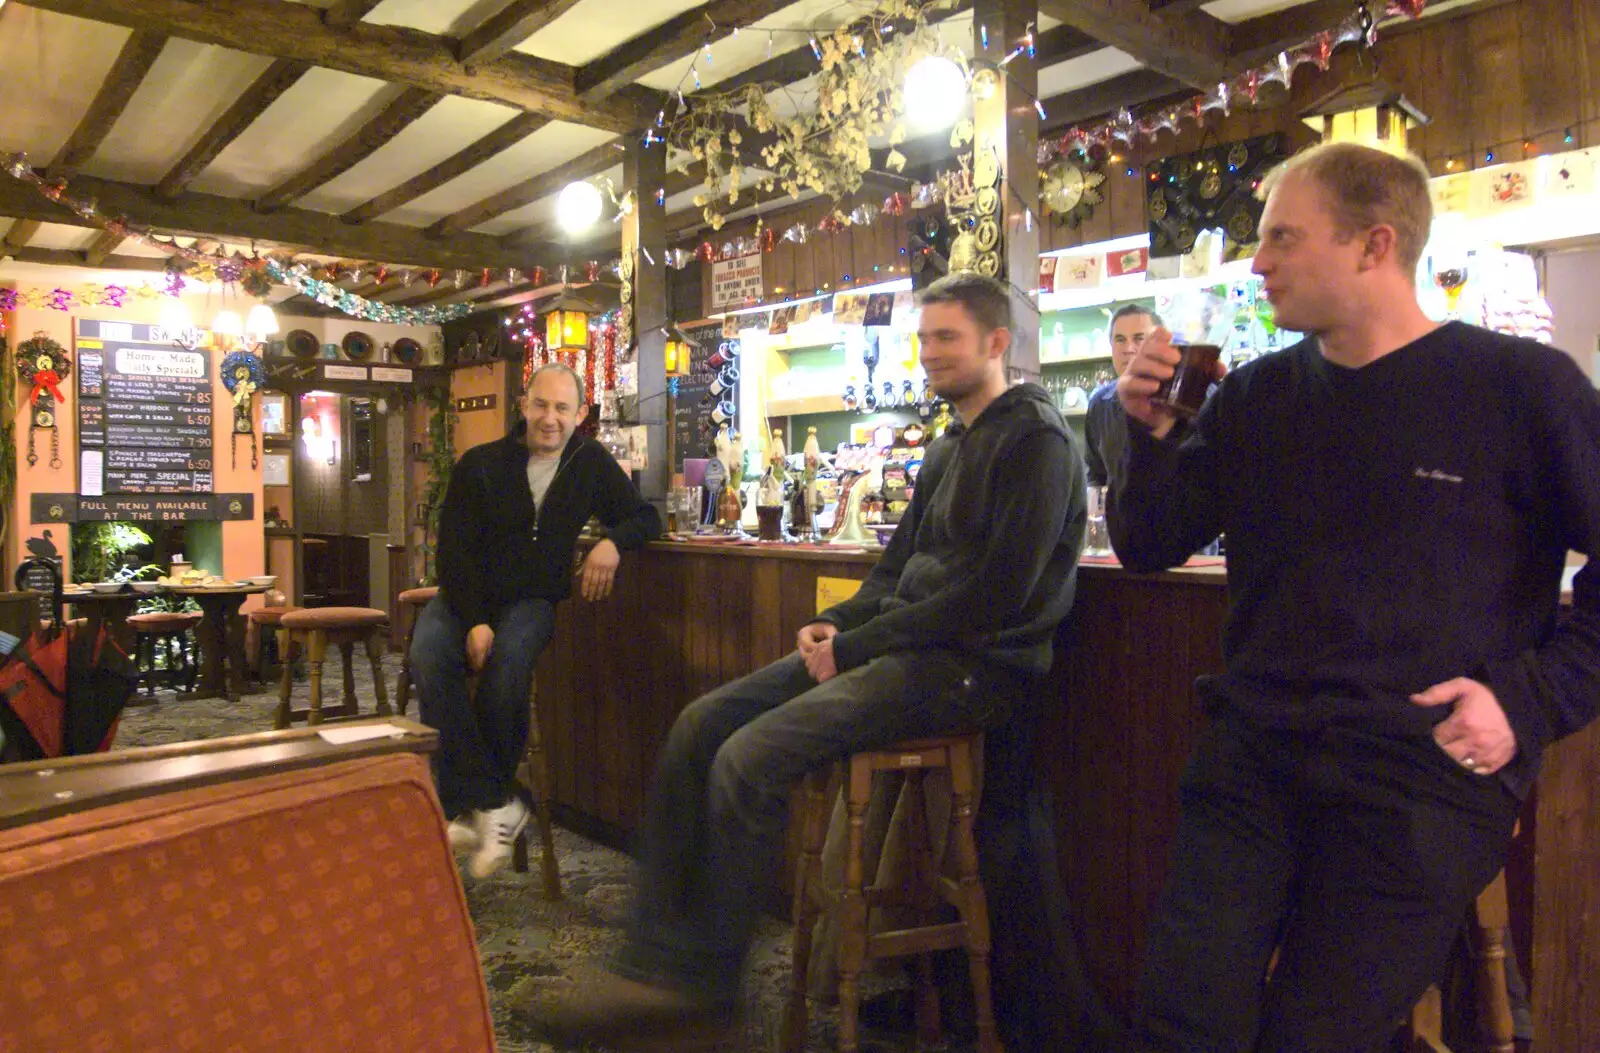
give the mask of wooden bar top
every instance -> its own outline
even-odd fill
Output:
[[[0,828],[15,827],[97,807],[178,790],[316,767],[358,758],[398,752],[430,752],[437,747],[437,731],[402,717],[383,717],[360,721],[345,721],[329,727],[273,731],[0,766]],[[332,731],[336,736],[363,725],[391,725],[399,733],[338,744],[322,738],[321,731]]]

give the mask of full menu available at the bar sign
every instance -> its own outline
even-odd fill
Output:
[[[79,321],[77,345],[80,469],[80,492],[86,496],[105,494],[188,494],[213,492],[212,393],[208,354],[175,346],[173,336],[156,325]]]

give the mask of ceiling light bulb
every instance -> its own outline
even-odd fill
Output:
[[[584,181],[575,181],[567,185],[560,193],[557,204],[557,219],[560,226],[570,233],[578,233],[587,229],[599,218],[602,207],[601,193],[594,185]]]
[[[930,55],[916,62],[907,73],[904,88],[906,115],[912,124],[925,129],[946,127],[955,123],[964,104],[968,88],[965,74],[955,62],[942,56]]]

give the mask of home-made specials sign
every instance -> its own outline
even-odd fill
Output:
[[[79,493],[86,497],[163,494],[205,494],[213,491],[212,386],[208,353],[180,348],[160,326],[79,320],[77,331],[77,359],[80,466]]]

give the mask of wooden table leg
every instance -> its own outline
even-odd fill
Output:
[[[244,596],[226,597],[220,606],[225,638],[225,670],[227,697],[232,702],[237,702],[246,691],[243,673],[245,665],[244,642],[244,621],[239,612]]]
[[[185,697],[203,699],[223,696],[222,670],[223,652],[226,646],[225,606],[221,606],[216,602],[221,597],[205,597],[196,599],[202,609],[202,620],[195,630],[201,653],[201,676],[198,690]]]

